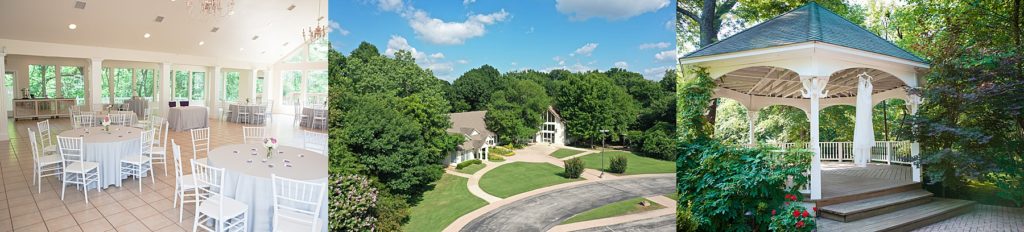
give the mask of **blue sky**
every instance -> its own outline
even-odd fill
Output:
[[[329,10],[331,31],[329,37],[335,49],[347,55],[363,41],[376,45],[380,51],[390,54],[397,50],[413,50],[419,66],[434,70],[435,75],[444,80],[452,81],[468,70],[486,64],[492,65],[503,72],[526,69],[545,71],[560,68],[576,71],[597,69],[604,70],[618,66],[643,74],[649,79],[660,80],[665,69],[674,68],[675,60],[674,23],[674,10],[670,0],[520,0],[512,1],[478,0],[418,1],[396,0],[331,0]]]

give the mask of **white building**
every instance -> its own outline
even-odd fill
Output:
[[[456,134],[464,136],[465,140],[458,148],[449,155],[445,162],[446,164],[453,165],[469,160],[476,159],[488,159],[488,149],[497,144],[496,134],[488,130],[484,119],[487,111],[473,111],[469,112],[465,112],[448,114],[452,123],[452,127],[447,130],[450,133]]]
[[[536,135],[534,142],[539,143],[546,143],[556,145],[565,145],[566,141],[565,128],[566,130],[565,122],[555,110],[553,107],[549,106],[543,117],[544,121]]]

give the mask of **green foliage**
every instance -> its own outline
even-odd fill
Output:
[[[629,126],[636,121],[639,111],[633,98],[622,88],[614,84],[610,78],[600,72],[591,72],[581,75],[570,75],[567,79],[559,81],[558,92],[555,96],[557,106],[562,116],[566,121],[567,136],[573,137],[593,143],[600,140],[603,135],[601,130],[607,130],[612,141],[618,141],[621,134],[627,131]]]
[[[815,231],[816,227],[816,222],[815,217],[818,215],[816,206],[814,209],[813,215],[804,207],[800,203],[798,195],[785,195],[786,200],[783,206],[777,210],[773,209],[771,212],[772,215],[770,220],[769,229],[772,231],[797,231],[806,232]]]
[[[747,148],[732,147],[712,140],[702,143],[690,144],[684,148],[683,154],[689,154],[693,163],[688,164],[688,169],[680,170],[677,175],[682,201],[689,202],[694,218],[700,223],[702,230],[721,231],[747,231],[767,229],[771,218],[770,211],[783,205],[783,199],[788,194],[799,195],[797,186],[807,184],[808,178],[802,174],[809,168],[812,153],[801,150],[792,150],[785,153],[773,153],[769,147]],[[793,186],[787,186],[787,181],[792,176]]]
[[[498,155],[492,154],[488,156],[488,160],[492,162],[501,162],[505,161],[505,156],[501,155]]]
[[[674,130],[666,123],[660,123],[656,126],[651,128],[644,132],[642,137],[632,140],[634,144],[639,140],[638,148],[640,156],[641,155],[658,159],[672,161],[676,159],[677,153],[676,140],[674,137]]]
[[[628,163],[628,159],[625,157],[621,155],[617,155],[610,158],[609,167],[608,171],[612,173],[625,173]]]
[[[678,108],[678,125],[679,135],[683,141],[683,145],[699,140],[706,140],[710,138],[713,133],[713,128],[704,116],[711,98],[715,85],[708,72],[704,68],[693,66],[688,66],[681,69],[683,73],[680,77],[679,95]]]
[[[452,83],[455,96],[453,101],[465,103],[468,108],[464,109],[456,109],[452,112],[484,110],[490,99],[491,94],[497,90],[502,89],[502,84],[500,81],[501,73],[496,69],[488,64],[481,67],[469,70]]]
[[[378,191],[373,185],[371,180],[364,176],[354,175],[344,175],[332,174],[330,188],[330,203],[329,218],[332,223],[328,224],[331,231],[374,231],[376,228],[377,218],[376,211],[378,200]]]
[[[474,160],[470,160],[464,161],[456,165],[456,169],[462,169],[468,166],[476,164],[482,164],[482,161],[480,160],[472,159]]]
[[[684,206],[682,201],[678,201],[677,208],[676,218],[677,228],[676,226],[678,232],[693,232],[697,231],[699,227],[699,223],[694,219],[693,214],[690,210],[690,205]]]
[[[503,156],[510,156],[514,155],[514,154],[513,150],[507,147],[503,146],[496,146],[489,148],[489,154],[493,155],[494,154],[495,154]]]
[[[521,145],[531,141],[539,129],[540,125],[544,122],[542,117],[551,102],[544,88],[535,82],[528,80],[511,80],[505,89],[498,90],[491,95],[487,108],[485,120],[488,129],[498,134],[498,141],[505,143]]]
[[[584,162],[578,157],[563,161],[565,170],[563,175],[568,178],[576,179],[580,177],[584,170]]]

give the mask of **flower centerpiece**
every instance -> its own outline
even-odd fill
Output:
[[[104,130],[108,132],[109,132],[109,127],[111,123],[110,117],[108,116],[104,116],[103,120],[101,121],[101,125],[104,126]]]
[[[273,151],[277,146],[278,144],[278,140],[277,142],[276,138],[270,137],[271,138],[266,138],[264,141],[264,145],[267,149],[267,158],[269,159],[272,157]]]

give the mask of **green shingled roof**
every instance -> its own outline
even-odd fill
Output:
[[[728,53],[814,41],[822,42],[845,47],[866,51],[922,63],[926,63],[924,60],[902,49],[888,41],[838,15],[814,2],[811,2],[803,6],[742,31],[734,35],[685,55],[684,58],[688,58]]]

